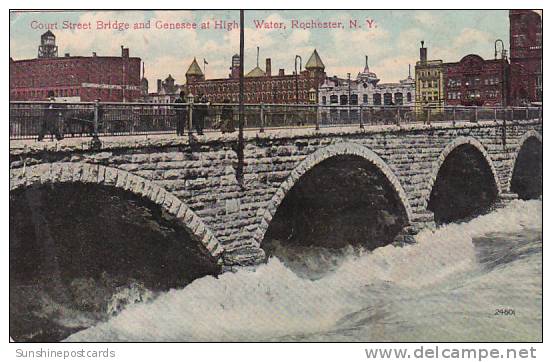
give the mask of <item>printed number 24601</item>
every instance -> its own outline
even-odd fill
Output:
[[[511,308],[496,308],[495,311],[494,315],[511,316],[515,316],[515,310]]]

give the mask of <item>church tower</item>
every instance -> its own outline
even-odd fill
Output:
[[[205,77],[202,71],[197,62],[195,56],[185,75],[186,77],[186,83],[189,84],[196,82],[203,81],[205,80]]]
[[[325,79],[326,75],[325,70],[325,66],[320,57],[316,49],[315,48],[307,62],[305,68],[308,72],[309,77],[317,79],[319,85],[323,83]]]

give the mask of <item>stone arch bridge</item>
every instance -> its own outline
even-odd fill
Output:
[[[101,149],[89,149],[87,139],[68,139],[58,143],[50,142],[11,141],[10,146],[10,191],[42,184],[74,182],[103,185],[126,190],[158,204],[169,215],[182,224],[196,242],[201,244],[214,260],[227,267],[255,264],[263,261],[265,255],[261,247],[264,236],[281,203],[299,180],[326,160],[345,155],[363,158],[380,171],[401,203],[407,218],[405,233],[414,234],[423,228],[434,225],[434,214],[428,208],[429,198],[442,165],[453,151],[466,145],[480,155],[487,165],[496,188],[498,200],[508,200],[516,197],[510,188],[515,163],[520,150],[527,141],[533,139],[542,143],[542,123],[535,120],[511,122],[447,123],[428,125],[395,125],[361,129],[352,127],[313,129],[275,130],[260,133],[247,130],[245,137],[243,181],[241,185],[236,178],[237,157],[235,150],[237,135],[208,134],[194,139],[165,135],[114,137],[104,137]]]

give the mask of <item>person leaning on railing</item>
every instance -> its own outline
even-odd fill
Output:
[[[201,92],[197,98],[194,105],[193,112],[193,122],[198,135],[203,135],[204,120],[207,115],[208,109],[207,99]]]
[[[56,103],[55,97],[53,91],[48,91],[48,97],[49,103],[45,105],[41,126],[38,138],[38,141],[42,141],[46,133],[49,132],[50,134],[55,136],[58,141],[63,139],[60,130],[60,124],[64,111],[66,107],[60,103]]]
[[[176,116],[177,120],[176,121],[176,131],[177,135],[182,136],[185,134],[186,125],[187,117],[186,106],[182,103],[185,103],[185,91],[180,91],[179,97],[174,101],[179,104],[175,106]]]
[[[221,132],[224,133],[230,133],[235,132],[234,122],[233,117],[233,109],[229,99],[225,99],[223,102],[224,104],[222,108],[221,115]]]

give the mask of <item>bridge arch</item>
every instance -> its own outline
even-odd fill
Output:
[[[94,184],[117,188],[128,191],[151,201],[159,206],[182,225],[194,241],[200,243],[215,260],[219,260],[224,250],[214,235],[197,215],[182,201],[162,187],[144,178],[119,169],[96,164],[67,162],[46,163],[18,168],[10,170],[10,191],[34,185],[65,183],[77,183]]]
[[[542,196],[542,137],[535,129],[527,132],[519,139],[513,152],[507,181],[508,190],[513,193],[517,194],[519,198],[524,199],[536,198],[540,193]]]
[[[317,165],[326,160],[338,155],[349,156],[358,156],[368,161],[381,171],[396,193],[403,206],[408,222],[412,221],[413,215],[408,198],[398,178],[382,158],[368,148],[356,143],[346,142],[342,142],[318,150],[308,156],[296,166],[289,176],[280,186],[266,208],[260,210],[261,222],[253,237],[255,242],[260,245],[276,212],[288,193],[302,177],[306,173]]]
[[[508,189],[510,189],[513,176],[514,172],[515,165],[521,150],[524,145],[529,139],[534,138],[542,144],[542,137],[536,130],[531,130],[527,132],[519,139],[513,152],[513,156],[510,162],[510,169],[508,177]]]
[[[449,154],[457,148],[463,145],[470,145],[476,148],[482,155],[490,169],[497,189],[499,194],[501,193],[500,181],[492,160],[489,155],[485,147],[476,139],[472,137],[461,136],[448,144],[442,151],[437,159],[433,163],[431,170],[428,187],[426,188],[427,192],[424,198],[423,205],[426,209],[427,208],[431,193],[437,179],[438,174]]]
[[[467,218],[488,210],[502,193],[500,180],[491,157],[485,147],[476,138],[463,136],[455,139],[444,147],[439,156],[433,163],[428,183],[423,200],[423,207],[434,213],[434,219],[436,223],[446,223]]]

